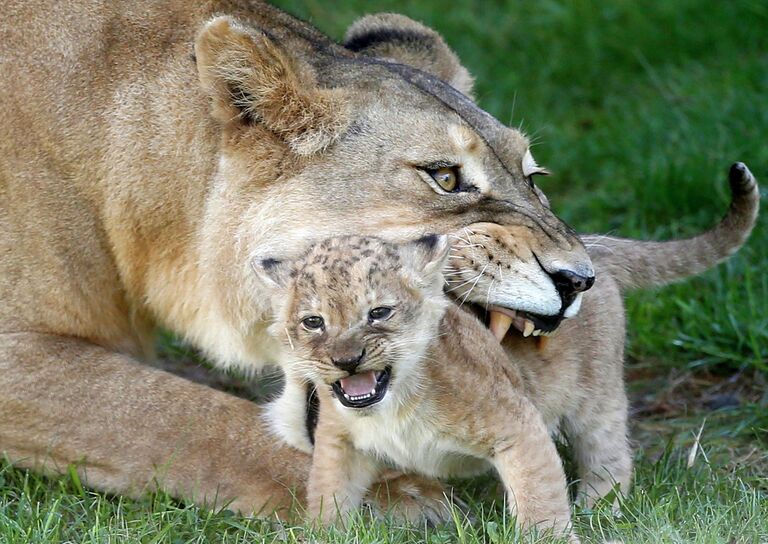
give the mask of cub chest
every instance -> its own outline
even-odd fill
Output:
[[[450,429],[442,430],[432,423],[429,417],[416,416],[399,420],[395,418],[377,414],[373,416],[358,417],[350,421],[349,432],[355,448],[377,458],[386,463],[395,467],[417,472],[427,476],[439,478],[456,477],[467,477],[488,471],[492,467],[487,461],[479,457],[480,453],[470,445],[461,443],[449,434]]]

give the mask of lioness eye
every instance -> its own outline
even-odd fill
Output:
[[[430,175],[441,188],[447,192],[453,192],[458,189],[459,181],[458,171],[455,166],[453,167],[443,167],[433,170],[426,170]]]
[[[322,317],[318,316],[310,316],[303,319],[301,323],[304,328],[308,330],[318,330],[324,328],[324,321]]]
[[[379,321],[384,320],[388,318],[392,315],[393,311],[391,308],[385,307],[377,307],[370,310],[369,315],[369,321]]]

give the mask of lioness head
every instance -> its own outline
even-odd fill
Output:
[[[545,172],[534,160],[524,134],[502,125],[471,101],[471,78],[436,32],[399,15],[368,16],[351,27],[344,46],[332,42],[307,26],[267,28],[228,17],[213,18],[199,33],[195,48],[199,79],[211,102],[211,110],[221,129],[221,151],[205,220],[211,235],[205,237],[213,275],[221,279],[230,273],[254,295],[254,322],[261,320],[266,307],[259,300],[266,286],[249,272],[249,263],[267,257],[293,258],[317,240],[344,234],[376,235],[392,242],[413,239],[430,232],[453,233],[457,254],[467,261],[456,267],[451,286],[461,299],[484,306],[526,331],[526,319],[538,319],[536,329],[550,329],[578,305],[577,293],[589,287],[594,274],[589,257],[576,234],[550,211],[545,197],[534,183],[534,176]],[[229,287],[232,282],[222,280],[222,298],[238,298]]]
[[[439,333],[439,322],[448,303],[442,292],[443,278],[441,273],[449,248],[447,238],[432,235],[410,243],[392,244],[373,237],[338,237],[326,240],[312,247],[305,256],[295,261],[263,260],[256,270],[268,282],[273,282],[277,292],[273,298],[276,318],[269,332],[285,344],[288,355],[286,370],[299,380],[312,382],[319,387],[329,387],[342,407],[360,409],[379,404],[386,396],[390,404],[393,397],[402,400],[417,382],[418,368],[428,345]]]

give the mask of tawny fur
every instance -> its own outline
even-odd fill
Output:
[[[521,165],[529,144],[520,133],[502,127],[425,75],[413,77],[442,96],[441,100],[417,87],[403,67],[340,47],[308,25],[261,3],[220,0],[194,5],[180,1],[4,1],[0,30],[0,309],[0,449],[21,466],[61,473],[74,462],[87,485],[120,493],[136,493],[156,483],[175,494],[203,502],[236,500],[238,510],[259,512],[290,503],[293,488],[301,494],[308,468],[308,455],[281,445],[270,429],[241,423],[258,420],[264,412],[255,406],[138,364],[152,357],[153,334],[158,324],[171,329],[207,353],[216,363],[254,370],[281,358],[281,347],[266,335],[269,288],[254,279],[250,263],[260,255],[297,256],[313,241],[357,231],[400,241],[427,232],[450,232],[483,220],[526,230],[542,265],[533,276],[508,274],[505,296],[541,300],[541,307],[554,305],[553,289],[543,280],[558,267],[592,270],[582,243],[546,209],[543,196],[529,188]],[[438,157],[469,165],[466,177],[482,188],[483,202],[438,194],[413,166]],[[440,44],[433,55],[413,54],[400,42],[386,56],[438,74],[469,91],[462,69]],[[238,425],[237,442],[250,450],[245,456],[224,440],[235,432],[230,422]],[[514,268],[531,266],[511,251],[501,256]],[[414,498],[408,480],[398,479],[405,499]],[[417,482],[418,491],[432,498],[433,483]],[[487,142],[494,144],[504,163],[495,163]],[[468,299],[483,304],[487,297],[476,291]],[[514,214],[502,201],[516,202]]]

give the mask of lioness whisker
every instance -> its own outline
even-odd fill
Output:
[[[473,291],[479,281],[479,280],[483,275],[489,264],[487,263],[480,272],[477,277],[471,288],[469,290],[464,296],[459,306],[463,306],[463,305]]]
[[[482,275],[482,272],[476,276],[458,285],[447,291],[449,293],[454,291],[460,288],[465,285],[474,281],[477,282]],[[471,288],[470,291],[471,293]]]
[[[495,281],[497,281],[493,278],[490,283],[488,287],[485,304],[485,309],[487,313],[488,310],[488,306],[489,306],[491,290]]]

